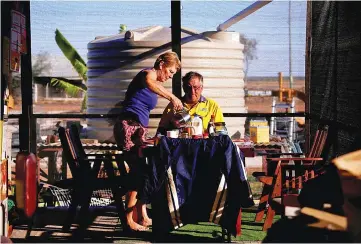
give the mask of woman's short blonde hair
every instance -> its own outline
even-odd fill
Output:
[[[178,72],[179,71],[181,67],[181,63],[178,57],[177,53],[173,52],[169,51],[171,52],[167,52],[160,55],[155,62],[154,67],[155,69],[159,69],[160,65],[160,62],[163,61],[166,67],[169,67],[175,65],[175,66]]]

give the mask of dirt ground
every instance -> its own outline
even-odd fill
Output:
[[[35,104],[34,105],[34,113],[79,113],[81,106],[81,101],[71,101],[61,100],[59,101],[41,101]],[[248,108],[248,112],[270,113],[272,104],[272,97],[245,97],[245,104]],[[246,82],[245,87],[246,90],[259,90],[257,91],[273,90],[275,91],[279,89],[279,82],[275,79],[276,80],[264,81],[250,81]],[[294,82],[293,88],[298,91],[305,92],[305,81],[296,79]],[[299,112],[305,111],[305,106],[304,102],[296,98],[296,111]],[[11,110],[11,113],[20,113],[21,109],[21,101],[19,101],[15,108]],[[288,82],[284,82],[284,88],[288,88],[289,86]]]
[[[248,108],[248,112],[271,113],[272,111],[272,97],[245,97],[245,103]],[[273,91],[279,90],[279,82],[276,80],[272,81],[250,81],[245,84],[245,90],[256,90],[260,91],[275,90]],[[294,89],[301,92],[305,92],[305,80],[294,80],[293,90]],[[296,98],[296,112],[305,112],[305,104],[301,99]],[[284,82],[283,88],[288,88],[289,86],[288,82]],[[281,112],[283,111],[278,111]]]

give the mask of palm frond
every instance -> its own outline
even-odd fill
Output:
[[[87,91],[87,88],[85,84],[81,82],[83,81],[81,80],[73,80],[67,79],[63,77],[56,77],[48,76],[50,77],[44,76],[39,77],[35,76],[34,78],[33,76],[34,83],[41,84],[41,85],[45,85],[49,84],[52,85],[51,82],[54,79],[61,80],[72,85],[79,87],[81,90],[86,91]],[[53,82],[55,82],[54,80]]]
[[[84,96],[81,107],[81,111],[85,111],[87,107],[87,93],[85,93]]]
[[[87,67],[85,61],[84,61],[76,50],[62,34],[58,29],[56,29],[55,34],[55,39],[57,44],[63,53],[71,63],[82,79],[86,82],[87,80]]]
[[[81,91],[85,91],[85,90],[78,86],[72,84],[67,81],[56,78],[51,78],[50,83],[50,85],[54,87],[59,88],[65,91],[66,93],[67,94],[72,97],[77,97]]]

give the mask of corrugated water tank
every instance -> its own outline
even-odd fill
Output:
[[[110,114],[119,113],[120,104],[123,100],[128,86],[135,75],[142,69],[152,67],[156,59],[160,54],[171,50],[171,28],[158,26],[143,28],[112,36],[97,38],[88,44],[88,79],[87,83],[88,89],[87,114]],[[244,45],[239,42],[239,32],[218,32],[214,31],[198,33],[183,28],[181,33],[182,39],[182,47],[181,51],[182,59],[182,76],[189,71],[196,71],[204,75],[204,86],[203,95],[217,101],[224,113],[247,113],[244,96],[244,75],[243,68],[244,60],[243,51]],[[113,134],[113,120],[101,119],[87,119],[89,138],[95,138],[101,141],[114,141]],[[225,120],[230,136],[239,137],[239,132],[243,137],[244,131],[245,118],[229,118]],[[161,114],[169,101],[159,97],[158,104],[151,114]],[[160,119],[150,119],[149,128],[149,135],[154,136]],[[163,85],[171,91],[173,82],[170,80]]]

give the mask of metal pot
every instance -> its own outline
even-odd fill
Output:
[[[191,119],[191,117],[188,111],[184,109],[183,110],[175,111],[174,110],[174,114],[172,120],[173,125],[177,128],[181,128],[186,126],[187,124]]]
[[[214,123],[215,129],[215,131],[217,135],[228,135],[228,132],[226,127],[225,122],[216,122]]]

